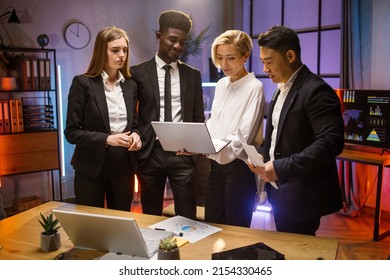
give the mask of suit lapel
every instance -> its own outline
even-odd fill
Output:
[[[160,110],[160,95],[157,72],[156,68],[156,66],[157,68],[155,58],[154,58],[150,60],[146,67],[147,68],[147,72],[150,78],[150,81],[151,85],[155,98],[156,106],[158,114],[159,114]]]
[[[120,83],[120,85],[122,89],[124,100],[126,106],[127,116],[128,116],[127,119],[132,119],[131,117],[133,113],[133,109],[131,97],[133,95],[129,94],[131,93],[130,84],[126,79],[124,83]],[[127,125],[126,130],[131,131],[132,129],[132,123],[129,123],[128,121]]]
[[[180,84],[180,96],[182,112],[182,117],[184,120],[183,108],[185,108],[186,85],[186,81],[187,81],[185,72],[186,68],[182,66],[182,62],[180,61],[178,61],[178,65]]]
[[[99,76],[92,79],[91,80],[91,85],[95,96],[96,104],[101,116],[104,123],[104,125],[108,133],[110,133],[110,129],[109,118],[108,108],[105,94],[104,90],[104,86],[100,74]]]
[[[279,119],[277,136],[276,140],[276,144],[278,141],[280,136],[280,132],[284,129],[283,128],[288,111],[289,112],[291,105],[293,102],[298,92],[297,89],[296,84],[294,83],[288,93],[285,101],[282,108]]]
[[[272,98],[270,104],[268,111],[267,118],[266,131],[266,135],[268,135],[269,139],[271,139],[272,129],[273,129],[272,122],[272,116],[275,104],[278,97],[280,93],[280,90],[277,88],[274,93]]]
[[[280,135],[280,133],[283,129],[287,114],[290,110],[290,108],[298,94],[298,90],[299,90],[306,76],[306,66],[303,66],[303,67],[298,74],[290,90],[289,91],[285,101],[282,108],[279,120],[277,137],[276,139],[276,143],[278,142]]]

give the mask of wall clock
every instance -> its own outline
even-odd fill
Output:
[[[71,47],[75,49],[80,49],[84,48],[89,44],[91,37],[90,31],[89,30],[87,26],[80,22],[73,22],[66,26],[64,33],[64,37],[67,44]]]

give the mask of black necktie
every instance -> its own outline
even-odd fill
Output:
[[[165,75],[164,94],[164,113],[165,111],[164,117],[164,121],[167,122],[172,122],[172,117],[171,98],[171,79],[170,72],[171,66],[167,64],[162,68],[164,68],[166,72]]]

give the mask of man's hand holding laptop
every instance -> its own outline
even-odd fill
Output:
[[[177,151],[176,154],[177,156],[181,156],[184,155],[189,156],[199,154],[197,153],[193,153],[189,152],[184,149],[183,151]]]

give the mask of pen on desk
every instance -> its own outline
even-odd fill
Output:
[[[177,236],[182,237],[183,235],[183,233],[182,232],[178,233],[172,232],[174,236]],[[155,230],[166,231],[166,229],[160,228],[154,228]]]

